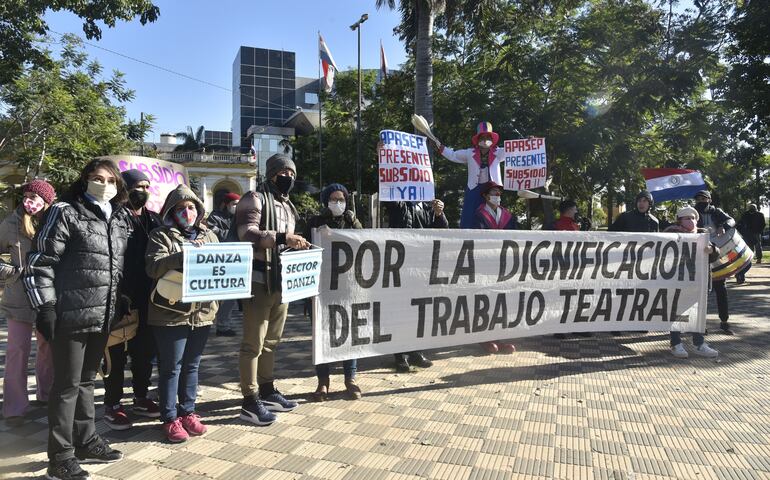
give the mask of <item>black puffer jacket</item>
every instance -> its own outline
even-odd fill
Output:
[[[32,305],[35,309],[44,304],[55,304],[57,316],[55,332],[72,334],[99,332],[110,327],[119,314],[117,306],[127,240],[131,228],[125,209],[115,205],[110,219],[106,220],[98,206],[82,198],[73,201],[56,203],[47,212],[45,222],[34,239],[32,249],[28,257],[28,267],[24,275],[25,289]]]
[[[636,206],[631,210],[620,214],[612,224],[608,228],[609,231],[625,232],[638,232],[647,233],[660,231],[660,224],[657,218],[650,213],[654,204],[652,195],[646,191],[642,191],[636,197],[635,204],[642,198],[646,198],[649,202],[649,209],[643,213],[638,210]]]

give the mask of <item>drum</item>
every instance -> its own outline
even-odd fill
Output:
[[[724,234],[720,235],[712,232],[710,239],[720,250],[720,258],[711,263],[712,279],[716,281],[726,279],[750,268],[754,253],[734,227],[726,230]]]

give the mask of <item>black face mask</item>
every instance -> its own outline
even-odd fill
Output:
[[[275,185],[280,192],[287,196],[292,189],[294,185],[295,179],[289,176],[278,175],[275,181]]]
[[[702,213],[707,209],[710,204],[707,202],[699,202],[695,203],[694,207],[698,213]]]
[[[130,205],[133,209],[138,210],[145,206],[149,198],[149,192],[142,190],[131,190],[128,195],[129,199]]]

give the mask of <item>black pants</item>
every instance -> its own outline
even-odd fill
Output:
[[[48,420],[49,426],[48,453],[49,460],[58,461],[73,457],[75,447],[85,447],[96,438],[94,398],[94,385],[98,367],[102,358],[108,334],[104,332],[94,333],[71,334],[59,333],[51,342],[52,354],[54,366],[54,380],[49,396]]]
[[[125,344],[118,344],[109,349],[112,366],[110,375],[104,379],[105,392],[104,403],[107,407],[117,405],[123,397],[124,373],[127,356],[131,357],[132,387],[135,398],[145,398],[151,384],[152,362],[156,354],[156,344],[150,327],[145,324],[140,324],[135,337],[128,342],[128,349],[125,348]]]
[[[749,246],[754,251],[756,263],[761,263],[763,252],[761,234],[748,234],[746,240]]]
[[[712,288],[715,293],[718,312],[719,317],[721,322],[727,322],[729,317],[728,304],[727,290],[725,284],[725,280],[721,280],[717,281],[712,281]]]

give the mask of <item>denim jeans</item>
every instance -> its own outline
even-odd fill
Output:
[[[343,361],[343,370],[345,378],[355,378],[356,373],[357,369],[357,359],[352,359]],[[318,378],[325,378],[329,377],[331,364],[327,363],[328,364],[320,364],[316,366],[316,373]]]
[[[164,423],[174,421],[180,414],[185,415],[195,412],[195,403],[198,386],[198,374],[200,361],[208,338],[210,326],[198,327],[185,326],[164,327],[152,326],[157,345],[159,378],[158,383],[159,403],[161,419]],[[177,402],[180,407],[177,411]]]
[[[671,348],[681,343],[681,332],[677,331],[671,331],[670,336],[670,340]],[[703,344],[705,340],[703,334],[697,333],[693,333],[693,344],[698,347]]]

